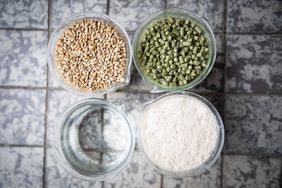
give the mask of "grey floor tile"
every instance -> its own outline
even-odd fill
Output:
[[[282,60],[282,48],[281,44],[282,36],[278,35],[233,35],[227,37],[227,55],[226,70],[225,87],[225,91],[235,93],[261,93],[282,92],[282,64],[280,63]]]
[[[6,30],[2,30],[0,33],[0,41],[1,45],[0,50],[0,85],[13,86],[38,86],[42,87],[46,86],[46,70],[47,60],[46,53],[48,36],[48,32],[36,31],[26,31]]]
[[[133,1],[127,0],[112,0],[110,1],[109,10],[109,15],[116,20],[128,31],[135,31],[139,25],[142,21],[144,19],[151,14],[157,11],[158,10],[165,8],[165,1],[161,0],[151,0],[153,1],[147,0],[144,1],[140,0]]]
[[[201,96],[205,98],[212,104],[213,104],[221,116],[223,121],[224,119],[224,94],[222,93],[215,93],[211,94],[200,94]]]
[[[267,1],[253,0],[227,0],[227,32],[234,33],[282,33],[282,24],[281,20],[282,14],[282,2],[278,0]]]
[[[55,132],[59,130],[59,129],[61,118],[63,118],[63,114],[70,109],[71,105],[83,99],[88,97],[84,96],[83,96],[72,94],[70,92],[63,90],[50,90],[49,93],[48,100],[48,104],[47,125],[47,143],[49,146],[52,142],[52,136],[53,138]],[[103,98],[103,94],[102,96],[96,96],[99,98]]]
[[[103,13],[107,13],[107,0],[100,0],[96,1],[88,0],[53,0],[51,4],[51,30],[57,28],[60,24],[73,15],[78,13],[92,11]]]
[[[50,72],[50,70],[48,70],[49,72],[48,79],[48,87],[51,88],[55,88],[62,89],[61,85],[60,84],[55,78],[53,75],[54,74]]]
[[[46,167],[46,172],[45,170],[46,176],[46,187],[49,188],[58,188],[67,187],[86,188],[99,188],[101,187],[101,183],[96,184],[93,182],[84,181],[76,178],[72,176],[68,173],[65,170],[57,161],[53,153],[52,148],[47,148]]]
[[[37,1],[29,0],[20,0],[16,1],[6,0],[1,0],[0,3],[0,28],[28,28],[47,29],[48,25],[47,23],[48,21],[48,1],[46,0]]]
[[[184,8],[193,12],[204,18],[210,25],[212,29],[216,32],[224,32],[225,30],[224,14],[225,14],[224,4],[224,0],[207,0],[209,1],[203,0],[198,1],[196,0],[168,0],[167,5],[168,8]]]
[[[223,188],[237,188],[241,187],[256,188],[280,188],[281,172],[281,160],[273,158],[259,158],[251,156],[229,155],[231,156],[224,156],[223,163]]]
[[[220,187],[221,183],[221,157],[211,168],[211,169],[207,171],[200,175],[191,177],[179,178],[171,178],[164,176],[163,183],[163,188],[215,188]]]
[[[8,148],[4,147],[0,147],[0,187],[2,188],[25,187],[40,188],[42,187],[43,165],[43,148],[34,148],[10,147]]]
[[[9,144],[32,145],[43,145],[44,141],[44,124],[45,102],[45,90],[34,90],[12,89],[0,89],[0,144]]]
[[[226,153],[260,154],[273,155],[282,155],[282,120],[281,116],[282,108],[282,96],[275,96],[277,95],[269,96],[248,96],[227,95],[225,98],[225,127],[226,131],[225,150]]]
[[[151,164],[148,163],[144,156],[140,152],[136,151],[134,151],[132,159],[129,163],[119,174],[112,178],[104,182],[104,188],[113,188],[111,187],[120,188],[136,188],[140,187],[153,188],[160,188],[161,179],[159,173],[155,172]]]

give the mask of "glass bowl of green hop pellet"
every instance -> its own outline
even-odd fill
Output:
[[[133,39],[134,61],[138,71],[145,80],[154,85],[157,86],[157,91],[180,91],[190,89],[202,82],[210,72],[214,64],[216,56],[216,43],[214,35],[211,28],[207,22],[193,13],[189,11],[181,9],[167,9],[155,13],[146,19],[144,21],[139,27],[136,32]]]

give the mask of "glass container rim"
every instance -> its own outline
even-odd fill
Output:
[[[183,91],[190,89],[198,85],[199,84],[208,76],[212,69],[215,63],[217,50],[216,43],[215,35],[214,34],[211,27],[206,20],[202,18],[193,12],[186,9],[180,8],[167,8],[155,12],[149,16],[146,17],[138,27],[135,32],[133,38],[132,46],[133,50],[133,58],[134,64],[137,70],[143,79],[144,80],[149,83],[157,87],[159,90],[164,91],[172,92]],[[211,54],[211,58],[207,66],[208,66],[205,70],[205,72],[203,72],[190,82],[184,85],[175,87],[167,87],[160,85],[162,84],[157,84],[157,83],[146,76],[141,69],[140,62],[139,64],[138,56],[136,53],[138,46],[139,37],[141,36],[143,30],[146,29],[146,25],[150,23],[159,17],[163,14],[167,14],[166,13],[176,14],[181,13],[181,14],[193,19],[197,21],[197,24],[199,24],[203,27],[204,27],[208,36],[208,39],[212,49]]]
[[[52,151],[54,155],[57,162],[61,166],[62,166],[65,171],[72,176],[86,181],[93,182],[98,182],[103,181],[112,177],[121,171],[128,163],[131,159],[134,151],[135,145],[135,131],[133,127],[132,122],[128,116],[127,113],[122,105],[116,104],[112,101],[104,100],[106,99],[92,98],[85,98],[71,105],[68,109],[63,115],[59,123],[59,131],[55,131],[53,134],[52,143],[51,141],[52,147]],[[127,147],[124,160],[123,160],[116,166],[108,172],[104,174],[94,175],[87,176],[87,175],[79,173],[78,171],[73,168],[66,158],[62,150],[61,140],[60,138],[62,130],[64,123],[70,115],[82,107],[90,104],[96,104],[106,106],[110,109],[117,112],[125,119],[127,128],[128,128],[130,135],[129,134],[130,140]]]
[[[94,97],[101,94],[106,94],[114,91],[119,88],[123,87],[129,84],[130,80],[130,76],[132,63],[132,59],[133,53],[132,48],[131,41],[126,31],[116,20],[105,14],[95,11],[87,11],[83,12],[77,13],[71,16],[58,25],[52,32],[48,41],[47,52],[47,62],[49,70],[52,76],[59,84],[61,86],[68,91],[75,94],[82,95],[90,97]],[[117,28],[119,33],[121,33],[127,46],[127,55],[128,53],[125,75],[125,81],[118,83],[101,90],[93,91],[84,91],[66,82],[59,74],[55,67],[54,55],[54,51],[58,37],[59,37],[63,30],[73,23],[84,18],[88,18],[99,19],[107,21],[116,28]]]

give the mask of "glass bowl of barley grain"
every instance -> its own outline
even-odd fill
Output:
[[[51,35],[48,45],[48,64],[51,74],[59,83],[62,87],[72,92],[82,95],[91,95],[109,93],[121,87],[128,85],[130,78],[130,71],[132,58],[132,54],[130,40],[126,32],[121,26],[121,25],[106,15],[95,12],[87,12],[77,14],[66,20]]]

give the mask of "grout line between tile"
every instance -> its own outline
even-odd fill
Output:
[[[44,126],[44,147],[43,164],[43,172],[42,183],[42,187],[44,188],[46,187],[47,177],[46,172],[47,154],[47,125],[48,107],[48,101],[49,94],[48,90],[49,84],[49,75],[48,64],[46,64],[47,69],[46,76],[46,90],[45,105],[45,109]],[[51,11],[51,0],[48,0],[48,40],[49,42],[50,32],[50,27],[51,17],[50,19]]]
[[[13,144],[0,144],[0,147],[21,147],[25,148],[23,147],[32,148],[44,148],[44,145],[27,145]]]
[[[224,169],[223,171],[224,165],[224,155],[222,155],[221,168],[221,174],[220,181],[221,179],[220,186],[222,188],[223,188],[223,183],[224,173],[223,175]]]
[[[233,152],[235,153],[224,153],[221,155],[226,156],[245,156],[257,158],[268,158],[281,159],[281,154],[264,154],[250,153],[246,154],[248,153],[237,153]]]
[[[282,36],[282,33],[249,33],[251,32],[245,33],[237,33],[225,32],[229,35],[250,35],[265,36]]]
[[[12,30],[17,31],[48,31],[48,29],[33,28],[0,28],[0,30],[7,30],[14,31]]]
[[[102,110],[102,119],[101,130],[102,144],[101,143],[102,149],[104,149],[104,134],[103,136],[104,130],[104,110]],[[101,158],[99,162],[101,163],[103,159],[103,153],[105,152],[102,152],[100,156]],[[101,188],[104,188],[105,184],[105,181],[102,181],[101,184]],[[107,94],[104,94],[103,98],[106,100],[107,98]],[[108,1],[108,3],[109,4],[109,0]],[[106,5],[108,6],[110,6],[108,5]]]
[[[46,89],[46,86],[42,87],[37,87],[23,86],[2,86],[4,85],[0,86],[0,89],[19,89],[34,90],[39,90]],[[46,81],[47,83],[47,80]]]
[[[107,7],[106,14],[109,15],[110,7],[110,0],[107,0]]]
[[[163,179],[164,177],[161,173],[160,176],[161,174],[160,184],[160,188],[163,188],[164,184],[163,186]]]
[[[227,2],[228,4],[227,0],[225,0],[224,3],[224,9],[225,7],[224,16],[225,21],[224,38],[224,42],[223,47],[225,51],[224,56],[224,61],[225,59],[223,70],[224,68],[223,77],[223,116],[222,118],[224,123],[226,122],[225,101],[225,96],[226,92],[225,85],[226,71],[227,53],[227,21],[228,13],[227,6],[228,8]],[[223,153],[224,147],[221,152],[222,154],[221,164],[220,169],[221,172],[220,177],[220,187],[223,188],[223,175],[224,161],[224,157]]]

